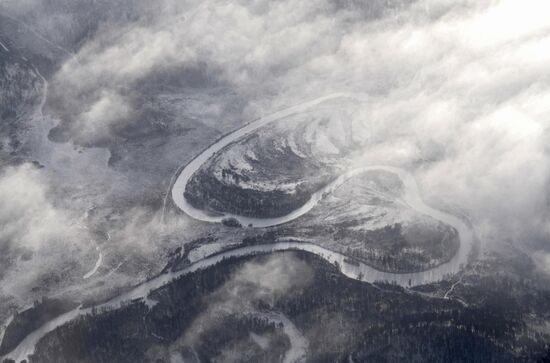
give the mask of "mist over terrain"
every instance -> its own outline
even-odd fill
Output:
[[[491,2],[372,2],[365,6],[357,2],[318,1],[299,4],[292,2],[195,2],[163,1],[155,4],[135,2],[91,5],[82,2],[69,3],[69,7],[85,6],[114,9],[91,25],[78,23],[61,6],[59,18],[51,16],[35,25],[42,33],[53,36],[65,27],[94,31],[53,75],[47,107],[61,122],[50,133],[82,145],[108,145],[125,136],[128,128],[146,118],[149,127],[154,128],[155,115],[147,107],[149,91],[159,98],[159,87],[175,87],[194,92],[215,88],[230,90],[243,104],[239,117],[245,122],[273,109],[332,92],[360,91],[370,95],[362,113],[354,116],[362,121],[356,138],[370,141],[363,163],[386,161],[408,165],[422,162],[419,178],[423,180],[427,194],[459,204],[502,228],[537,230],[542,236],[547,232],[545,211],[548,182],[546,139],[548,132],[548,77],[544,71],[548,58],[548,22],[544,16],[544,5],[537,1],[522,3],[513,1]],[[40,14],[40,2],[2,1],[3,11],[33,19]],[[208,106],[221,120],[223,107],[214,100]]]
[[[550,59],[550,4],[542,0],[371,0],[266,1],[262,0],[0,0],[0,331],[0,342],[15,314],[46,298],[56,298],[87,307],[102,303],[168,271],[177,271],[223,250],[293,239],[313,243],[389,273],[426,271],[450,261],[459,244],[457,228],[434,219],[415,217],[406,207],[405,186],[380,186],[379,175],[347,182],[339,192],[329,190],[317,206],[290,223],[259,228],[228,217],[218,224],[195,218],[179,206],[171,191],[184,166],[232,131],[277,112],[328,97],[314,105],[291,113],[226,145],[201,166],[184,191],[193,207],[214,215],[227,213],[248,217],[275,218],[292,212],[340,176],[358,168],[381,165],[403,169],[412,175],[427,205],[455,216],[470,227],[476,240],[469,267],[459,273],[478,293],[478,271],[491,271],[484,265],[512,259],[506,271],[519,280],[532,279],[542,297],[550,277]],[[201,356],[201,340],[225,327],[225,320],[247,316],[265,319],[240,341],[223,347],[220,361],[230,361],[242,348],[252,355],[273,350],[301,360],[312,344],[292,345],[292,333],[302,331],[298,343],[312,338],[314,326],[286,319],[282,298],[311,287],[319,266],[290,254],[246,262],[228,278],[203,287],[203,307],[160,352],[168,360],[173,352]],[[517,318],[532,334],[550,334],[550,312],[533,308]],[[430,293],[447,300],[452,288],[435,284]],[[22,340],[14,338],[9,350],[0,346],[0,358],[15,349]],[[327,313],[327,321],[336,326],[340,315]],[[472,292],[461,297],[467,306],[475,300]],[[370,213],[359,216],[364,200]],[[409,256],[418,256],[414,263],[402,264]]]

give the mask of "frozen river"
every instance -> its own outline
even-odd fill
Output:
[[[137,286],[133,289],[96,307],[100,309],[115,309],[120,307],[121,303],[137,299],[146,299],[150,292],[170,283],[177,278],[213,266],[227,258],[270,253],[279,251],[298,250],[313,253],[331,263],[337,265],[343,274],[351,278],[367,282],[385,281],[393,282],[402,286],[412,286],[439,281],[447,275],[456,274],[466,263],[474,242],[473,231],[458,217],[433,208],[425,204],[420,195],[418,186],[413,176],[403,169],[383,165],[369,166],[352,170],[344,174],[322,189],[313,194],[303,206],[284,216],[276,218],[253,218],[230,214],[211,215],[206,212],[191,206],[184,198],[185,187],[192,176],[209,158],[226,146],[244,136],[270,123],[297,113],[302,112],[331,99],[348,98],[363,100],[366,96],[351,94],[333,94],[277,112],[257,120],[225,136],[206,149],[182,169],[172,188],[172,197],[176,205],[184,212],[195,219],[208,222],[220,222],[225,218],[233,217],[245,226],[252,224],[255,227],[268,227],[291,221],[310,211],[327,193],[331,193],[350,178],[367,171],[380,170],[398,175],[404,186],[402,201],[417,211],[449,225],[458,231],[460,238],[460,247],[454,257],[449,261],[429,270],[411,273],[393,273],[380,271],[364,263],[349,263],[345,255],[324,248],[310,242],[284,241],[268,244],[239,247],[206,257],[181,270],[164,274]],[[33,353],[37,342],[49,332],[62,325],[80,316],[90,313],[92,308],[77,308],[47,323],[29,335],[10,353],[4,357],[13,359],[19,362]]]
[[[213,214],[194,207],[185,199],[184,192],[189,181],[202,165],[218,152],[230,144],[270,123],[275,122],[289,116],[306,111],[324,102],[335,99],[346,98],[361,101],[367,100],[367,96],[362,94],[338,93],[326,96],[279,111],[258,119],[223,137],[210,146],[197,156],[183,168],[174,183],[172,190],[172,197],[177,207],[194,219],[207,222],[219,223],[228,218],[232,218],[238,221],[242,226],[269,227],[289,222],[307,213],[318,204],[325,195],[330,194],[350,178],[365,172],[378,170],[392,173],[399,177],[404,186],[402,201],[418,212],[429,216],[453,227],[459,232],[460,244],[458,251],[451,260],[432,269],[426,271],[413,273],[396,273],[382,272],[365,265],[354,266],[346,263],[340,265],[343,273],[350,277],[356,278],[361,275],[365,281],[375,281],[382,280],[394,282],[403,286],[423,284],[440,280],[446,275],[453,274],[459,271],[460,267],[466,263],[474,241],[472,230],[460,219],[453,215],[433,208],[425,204],[421,197],[418,186],[413,176],[405,170],[391,166],[381,165],[375,165],[354,169],[342,175],[328,185],[314,193],[305,204],[286,215],[274,218],[256,218],[226,213]],[[343,261],[344,256],[320,247],[306,246],[305,244],[301,247],[296,245],[291,248],[303,249],[321,256],[329,256],[332,261]]]

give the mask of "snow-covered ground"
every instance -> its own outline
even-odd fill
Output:
[[[96,247],[96,249],[98,252],[98,258],[93,268],[83,276],[83,279],[87,279],[94,275],[98,270],[102,263],[103,259],[103,254],[99,248],[100,247]]]
[[[174,183],[172,190],[172,197],[176,205],[189,216],[202,221],[211,222],[221,222],[227,218],[235,218],[242,226],[269,227],[289,222],[307,213],[313,208],[326,196],[331,194],[351,178],[370,171],[383,171],[396,175],[403,185],[403,192],[397,200],[421,214],[429,216],[436,220],[452,226],[458,231],[460,238],[460,246],[457,253],[450,261],[435,268],[444,274],[436,273],[437,279],[441,279],[444,275],[458,272],[461,265],[465,265],[474,242],[472,230],[460,219],[450,214],[435,209],[425,204],[422,198],[417,184],[413,176],[409,172],[396,167],[384,165],[377,165],[355,168],[345,173],[323,188],[312,194],[311,198],[302,206],[284,216],[273,218],[255,218],[226,213],[215,215],[194,207],[185,200],[184,194],[187,184],[195,172],[199,170],[203,164],[225,147],[258,129],[276,121],[282,120],[287,116],[306,111],[327,101],[350,98],[357,100],[364,100],[367,96],[360,94],[333,94],[286,109],[261,118],[225,136],[205,150],[184,167]],[[389,273],[385,276],[385,280],[394,280],[394,274]],[[416,276],[410,280],[418,280]],[[431,270],[424,273],[429,274]]]
[[[189,252],[188,257],[189,261],[193,263],[198,261],[209,256],[224,250],[229,247],[226,243],[218,242],[206,244],[195,248]]]
[[[185,209],[186,213],[196,219],[204,220],[199,217],[206,214],[201,211],[196,209],[186,202],[183,196],[186,186],[191,177],[199,170],[204,163],[222,149],[230,144],[251,133],[275,121],[278,121],[295,114],[306,111],[327,101],[338,99],[342,99],[366,100],[368,96],[359,94],[339,93],[326,96],[279,111],[258,119],[231,133],[220,139],[198,155],[183,168],[173,184],[172,191],[172,198],[181,210]]]
[[[116,309],[124,302],[136,299],[146,299],[150,292],[173,281],[175,278],[213,266],[226,258],[269,253],[288,250],[299,250],[313,253],[338,266],[342,273],[351,278],[367,282],[388,281],[404,286],[412,286],[441,280],[447,275],[457,273],[466,262],[474,241],[472,230],[462,220],[448,213],[434,209],[424,203],[413,176],[405,170],[385,165],[371,166],[355,169],[343,174],[329,185],[313,194],[310,200],[303,206],[283,217],[261,219],[232,215],[212,216],[188,204],[183,196],[186,184],[192,176],[210,157],[233,141],[263,126],[292,114],[315,106],[327,100],[349,97],[359,99],[365,96],[345,94],[333,94],[273,114],[260,119],[224,137],[200,154],[184,167],[175,182],[172,191],[172,196],[177,206],[190,216],[196,219],[209,222],[221,222],[223,218],[234,217],[244,225],[252,224],[256,227],[265,227],[277,225],[295,219],[311,210],[324,196],[333,192],[349,179],[366,172],[374,170],[382,170],[396,175],[404,185],[401,201],[417,211],[454,227],[459,233],[461,242],[457,254],[448,262],[428,271],[412,273],[395,273],[381,272],[363,263],[349,264],[346,256],[308,242],[290,241],[282,241],[267,245],[246,246],[208,256],[179,271],[166,273],[137,286],[133,289],[97,307],[97,308]],[[49,322],[25,338],[17,348],[6,356],[17,360],[23,359],[33,352],[36,344],[45,334],[79,316],[90,313],[92,308],[84,309],[78,308]],[[201,251],[204,253],[217,251],[217,247],[210,251]]]

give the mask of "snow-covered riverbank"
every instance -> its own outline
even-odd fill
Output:
[[[213,216],[188,204],[183,195],[187,183],[194,173],[213,155],[227,145],[245,135],[269,123],[312,107],[328,100],[343,97],[349,97],[360,100],[365,96],[345,94],[333,94],[273,114],[257,120],[236,131],[225,136],[209,147],[184,167],[173,185],[172,197],[176,205],[186,213],[197,220],[212,222],[220,222],[225,218],[233,217],[243,225],[251,224],[255,227],[268,227],[291,221],[308,212],[328,193],[332,192],[343,184],[348,179],[368,171],[380,170],[392,173],[398,176],[404,185],[404,191],[401,197],[402,201],[418,212],[428,215],[453,227],[458,231],[460,238],[460,247],[454,257],[449,261],[430,270],[411,273],[394,273],[379,271],[370,266],[360,262],[350,263],[347,256],[324,248],[310,242],[300,241],[280,241],[271,244],[243,246],[212,255],[199,260],[181,270],[160,275],[109,301],[94,307],[98,309],[118,309],[122,303],[138,299],[147,299],[150,292],[163,286],[182,276],[214,266],[226,258],[237,257],[291,250],[298,250],[313,253],[338,267],[342,273],[350,278],[366,282],[387,281],[403,286],[414,286],[438,281],[459,271],[462,265],[466,264],[474,243],[474,236],[470,227],[460,219],[448,213],[434,209],[424,203],[414,177],[408,172],[399,168],[381,165],[364,167],[352,170],[342,175],[330,184],[312,195],[308,202],[288,215],[277,218],[252,218],[228,214]],[[19,346],[6,356],[19,362],[33,353],[37,342],[49,332],[79,316],[91,313],[92,307],[84,309],[78,308],[49,322],[26,337]]]
[[[399,177],[404,186],[402,201],[415,210],[454,227],[458,231],[460,238],[460,246],[454,257],[449,261],[433,269],[427,271],[409,274],[384,273],[376,270],[368,271],[379,280],[393,281],[402,285],[410,285],[438,281],[448,274],[454,274],[460,270],[460,266],[466,264],[474,242],[474,238],[471,228],[457,217],[426,205],[422,199],[418,186],[414,178],[409,172],[393,166],[377,165],[363,167],[351,170],[339,177],[328,185],[314,193],[305,204],[288,214],[280,217],[272,218],[255,218],[226,213],[221,213],[214,215],[206,211],[195,208],[185,199],[184,194],[187,184],[194,174],[206,162],[214,155],[228,145],[248,134],[270,123],[277,121],[294,114],[306,111],[329,100],[344,98],[348,98],[359,101],[367,100],[367,96],[363,94],[337,93],[329,95],[279,111],[259,119],[223,137],[206,149],[183,168],[177,177],[172,189],[172,197],[176,205],[184,212],[193,218],[201,221],[218,223],[228,218],[232,218],[238,221],[242,226],[269,227],[289,222],[307,213],[318,204],[321,199],[338,188],[350,178],[369,171],[383,171],[393,173]]]

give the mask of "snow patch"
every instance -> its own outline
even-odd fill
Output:
[[[98,252],[98,258],[93,268],[87,273],[83,276],[83,279],[87,279],[94,275],[102,264],[103,259],[103,255],[99,247],[95,247]]]
[[[266,350],[269,346],[269,338],[261,336],[252,332],[250,332],[250,336],[253,341],[261,348],[264,350]]]
[[[4,51],[9,52],[9,50],[5,44],[0,41],[0,47],[4,49]]]

